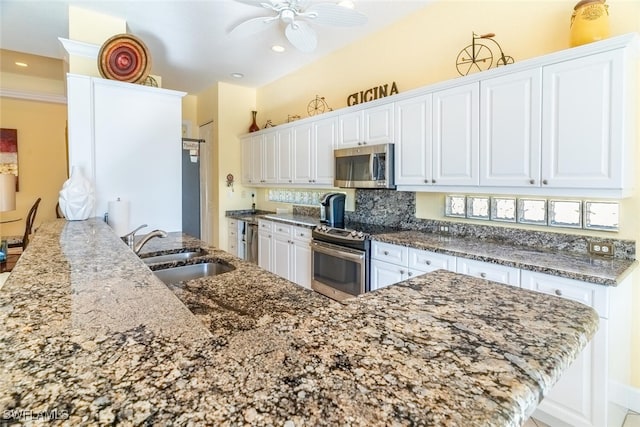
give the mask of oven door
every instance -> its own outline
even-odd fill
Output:
[[[367,265],[366,252],[364,251],[313,240],[311,245],[312,251],[312,289],[326,296],[339,301],[356,296],[365,292],[366,275]]]

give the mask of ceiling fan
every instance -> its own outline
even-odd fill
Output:
[[[263,8],[275,13],[275,15],[253,18],[243,22],[236,26],[229,32],[229,36],[245,37],[255,34],[270,27],[279,22],[285,25],[285,34],[290,43],[301,52],[313,52],[317,46],[317,36],[315,31],[308,23],[313,22],[321,24],[340,26],[353,26],[365,24],[368,20],[365,15],[352,9],[333,3],[326,2],[312,3],[308,0],[235,0],[241,3]]]

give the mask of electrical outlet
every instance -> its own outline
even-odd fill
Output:
[[[589,242],[588,250],[590,254],[594,255],[605,256],[614,256],[614,248],[612,243],[599,243]]]
[[[440,233],[448,233],[449,231],[449,226],[444,225],[440,225],[439,228]]]

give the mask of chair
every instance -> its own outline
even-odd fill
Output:
[[[25,230],[24,235],[20,236],[19,235],[13,236],[2,236],[2,239],[7,240],[9,248],[21,248],[21,251],[25,251],[24,250],[28,244],[30,235],[31,235],[37,211],[41,198],[38,198],[32,206],[27,214]]]
[[[31,235],[32,231],[33,224],[36,216],[38,207],[41,200],[41,198],[38,198],[29,210],[26,221],[25,233],[24,233],[21,244],[16,246],[21,246],[23,251],[25,250],[28,244],[30,235]]]

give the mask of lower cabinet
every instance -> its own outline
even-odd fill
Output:
[[[458,258],[456,272],[471,276],[485,279],[500,283],[512,285],[518,287],[520,286],[520,269],[512,267],[486,262],[462,258]]]
[[[452,256],[391,244],[381,242],[373,241],[371,247],[371,290],[375,290],[407,279],[416,276],[439,269],[444,269],[452,271],[456,271],[456,258]]]
[[[602,286],[540,273],[522,270],[521,275],[522,287],[528,289],[578,301],[595,309],[599,316],[599,328],[591,341],[539,405],[533,416],[538,419],[552,426],[621,426],[627,409],[614,402],[614,390],[628,382],[630,375],[630,351],[631,293],[630,278],[615,287]]]
[[[245,221],[238,220],[234,219],[228,219],[228,233],[227,252],[244,260],[245,253],[245,249],[243,236],[245,224]]]
[[[269,221],[259,220],[259,241],[258,252],[259,266],[275,274],[306,288],[311,288],[311,229]]]

